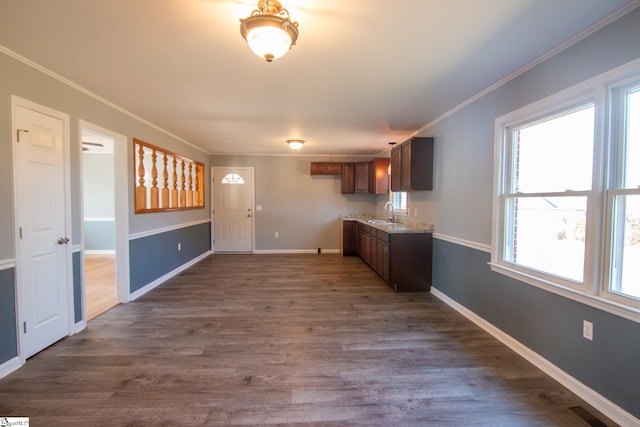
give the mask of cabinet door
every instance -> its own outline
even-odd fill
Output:
[[[376,195],[387,194],[389,191],[389,170],[390,158],[376,158],[369,163],[369,192]]]
[[[347,256],[356,255],[356,226],[357,222],[353,221],[345,220],[343,223],[343,235],[342,250],[343,256]]]
[[[310,175],[340,175],[342,170],[342,163],[338,162],[310,162]]]
[[[365,262],[371,266],[372,264],[373,266],[373,256],[372,239],[370,234],[365,233],[363,234],[364,238],[362,241],[363,247],[363,258]]]
[[[434,137],[417,137],[412,139],[411,144],[411,169],[410,186],[412,190],[429,191],[433,189],[433,169],[434,147]]]
[[[355,192],[369,192],[369,162],[359,162],[355,164]]]
[[[389,245],[385,243],[381,243],[380,247],[378,250],[378,260],[377,264],[378,272],[386,281],[389,281]]]
[[[355,163],[342,163],[341,184],[341,194],[353,194],[355,191]]]
[[[391,154],[391,191],[401,191],[401,181],[402,155],[401,146],[397,146],[392,149]]]
[[[401,191],[408,191],[412,189],[412,174],[411,176],[412,168],[412,141],[407,141],[401,145],[401,186]]]

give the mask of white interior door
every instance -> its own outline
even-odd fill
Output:
[[[14,195],[16,233],[18,309],[21,357],[25,359],[69,334],[70,328],[70,258],[66,220],[65,141],[68,136],[69,117],[13,96],[12,104]]]
[[[252,252],[253,246],[253,168],[213,167],[212,171],[213,189],[213,208],[214,252]]]

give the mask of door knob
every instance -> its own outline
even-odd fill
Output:
[[[69,240],[69,238],[64,237],[60,237],[57,241],[58,244],[60,245],[64,244],[68,244]]]

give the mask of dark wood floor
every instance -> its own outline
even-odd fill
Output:
[[[595,414],[588,405],[430,294],[396,294],[357,258],[323,255],[214,255],[132,303],[121,305],[93,320],[85,331],[63,340],[28,360],[25,366],[0,381],[0,416],[30,416],[31,426],[174,425],[271,425],[277,424],[423,426],[588,426],[570,407],[580,406]]]

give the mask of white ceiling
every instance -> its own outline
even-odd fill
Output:
[[[300,26],[298,44],[282,58],[269,64],[252,53],[239,33],[239,21],[256,8],[257,0],[1,0],[0,5],[0,44],[209,153],[266,154],[289,154],[285,139],[298,138],[306,139],[303,154],[352,154],[375,155],[387,149],[389,140],[401,142],[454,107],[515,72],[624,7],[638,6],[638,0],[371,0],[280,0]]]

